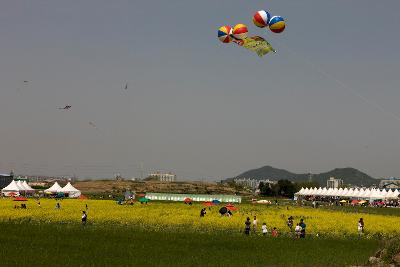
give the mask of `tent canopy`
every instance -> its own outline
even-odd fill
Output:
[[[55,182],[51,187],[43,191],[46,193],[56,193],[63,188],[57,183],[59,182]]]

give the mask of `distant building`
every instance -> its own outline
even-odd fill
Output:
[[[160,171],[156,172],[150,173],[149,178],[151,178],[155,179],[159,181],[171,182],[175,182],[176,180],[176,175],[172,173],[168,172],[169,173],[158,172]]]
[[[240,185],[254,189],[256,189],[259,187],[260,183],[272,185],[277,183],[277,181],[270,180],[268,179],[260,180],[249,178],[236,178],[238,179],[234,179],[234,182],[239,185]]]
[[[195,194],[185,194],[165,193],[146,193],[145,197],[151,200],[164,201],[175,201],[182,202],[187,198],[189,198],[193,200],[191,201],[197,202],[210,201],[217,200],[221,202],[236,203],[241,203],[241,198],[240,196],[228,195],[217,195]]]
[[[400,189],[400,178],[390,177],[391,178],[383,179],[381,180],[379,184],[379,188],[390,189]]]
[[[327,186],[328,190],[330,188],[339,188],[343,186],[343,180],[341,179],[337,179],[333,177],[330,177],[327,181]]]
[[[5,187],[11,183],[14,177],[13,178],[13,173],[9,174],[0,174],[0,187],[1,189]]]

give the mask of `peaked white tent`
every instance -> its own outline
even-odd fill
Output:
[[[15,180],[11,180],[13,181],[7,186],[1,190],[2,194],[6,195],[4,196],[9,196],[13,194],[18,195],[19,195],[20,188],[18,186],[16,181]]]
[[[63,188],[56,182],[51,187],[43,191],[46,193],[56,193]]]
[[[31,188],[25,180],[22,184],[26,189],[27,192],[34,192],[35,191],[32,187]]]
[[[25,187],[23,185],[22,181],[18,180],[16,183],[18,187],[20,190],[21,191],[26,191]]]
[[[66,186],[59,190],[57,191],[60,192],[67,193],[70,198],[76,198],[80,196],[81,195],[81,191],[72,186],[70,182],[68,182],[68,184]]]

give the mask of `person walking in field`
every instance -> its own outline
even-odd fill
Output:
[[[253,223],[253,232],[255,235],[257,228],[257,220],[256,216],[254,216]]]
[[[268,231],[266,223],[264,222],[261,228],[262,228],[262,233],[264,236],[267,235]]]
[[[81,219],[82,221],[82,225],[85,226],[87,222],[87,215],[85,211],[82,211],[82,215]]]
[[[301,219],[299,225],[301,228],[300,234],[300,238],[305,238],[306,232],[306,224],[305,224],[303,219]]]
[[[249,235],[251,226],[250,218],[248,216],[247,219],[245,223],[245,234],[248,235]]]
[[[358,231],[359,235],[362,235],[364,232],[364,223],[363,218],[360,218],[359,222],[358,220]]]

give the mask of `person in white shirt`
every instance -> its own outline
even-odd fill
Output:
[[[360,218],[359,222],[358,223],[358,231],[359,235],[362,235],[364,231],[364,223],[363,218]]]
[[[256,233],[257,227],[257,220],[256,216],[254,216],[253,223],[253,232]]]
[[[295,230],[296,238],[300,238],[300,236],[302,228],[299,224],[298,222],[295,228]]]
[[[268,232],[266,223],[264,222],[262,226],[262,232],[264,236],[267,235]]]

